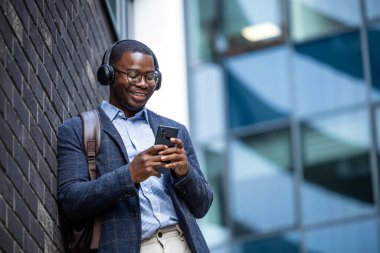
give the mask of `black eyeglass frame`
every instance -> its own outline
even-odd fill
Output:
[[[135,69],[130,69],[126,71],[123,71],[113,67],[114,71],[117,72],[124,74],[127,78],[129,82],[130,83],[134,85],[140,83],[142,80],[142,76],[144,76],[145,80],[145,82],[149,85],[153,86],[157,84],[159,81],[160,76],[157,70],[155,70],[146,74],[144,74],[139,71]],[[152,81],[154,81],[154,83],[150,83],[147,78],[148,75],[152,74],[153,72],[153,77]],[[135,78],[130,77],[130,73],[132,73],[132,72],[140,74]]]

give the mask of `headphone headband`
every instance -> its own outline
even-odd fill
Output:
[[[117,41],[110,47],[106,50],[102,58],[102,64],[99,68],[97,73],[97,77],[100,84],[103,85],[110,85],[113,83],[114,79],[114,74],[115,72],[112,65],[110,65],[110,59],[113,48],[118,44],[122,42],[133,41],[135,40],[126,39]],[[153,58],[155,71],[158,73],[159,77],[159,81],[157,82],[155,90],[156,90],[160,89],[161,85],[162,75],[160,71],[159,72],[159,67],[157,59],[155,55],[151,49],[144,44],[150,51]],[[144,43],[138,42],[142,44]]]

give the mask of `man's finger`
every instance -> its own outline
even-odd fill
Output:
[[[159,152],[164,150],[168,148],[166,145],[159,144],[157,145],[152,146],[145,151],[145,153],[149,154],[150,155],[155,155]]]
[[[183,147],[183,143],[181,139],[175,138],[170,138],[170,141],[176,144],[177,148],[182,149]]]

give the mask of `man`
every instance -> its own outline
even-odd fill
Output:
[[[82,122],[78,116],[64,122],[60,127],[58,133],[58,201],[65,215],[72,221],[76,221],[94,217],[101,217],[101,227],[99,252],[194,252],[210,252],[195,219],[203,217],[207,212],[212,202],[212,192],[201,171],[187,129],[182,125],[174,121],[156,114],[145,107],[148,100],[161,84],[161,74],[158,68],[158,62],[152,51],[143,43],[133,40],[124,40],[116,43],[105,53],[102,64],[98,72],[98,78],[101,83],[110,85],[109,102],[104,101],[97,108],[101,121],[101,137],[100,150],[96,158],[98,176],[97,180],[89,181],[88,166],[82,143]],[[155,135],[159,124],[178,128],[178,138],[170,138],[176,147],[170,147],[163,145],[154,145]],[[169,170],[170,174],[161,174],[159,168]]]

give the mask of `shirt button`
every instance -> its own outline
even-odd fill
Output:
[[[157,236],[160,238],[162,237],[162,232],[158,232]]]

